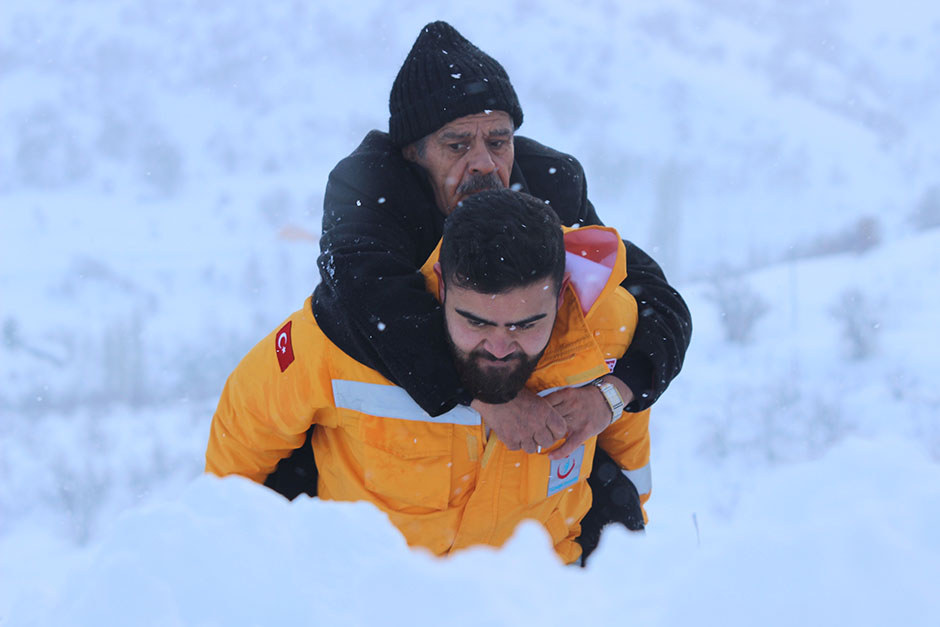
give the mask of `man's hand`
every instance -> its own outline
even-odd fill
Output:
[[[560,459],[569,455],[588,439],[600,433],[611,424],[612,416],[610,406],[601,391],[595,385],[586,385],[578,388],[566,388],[549,394],[545,398],[564,419],[567,426],[566,439],[565,443],[549,455],[552,460]],[[612,376],[605,376],[604,381],[613,384],[620,393],[626,406],[633,400],[633,394],[629,387],[617,378]]]
[[[510,450],[522,449],[528,453],[536,453],[551,446],[555,442],[562,438],[568,430],[565,420],[548,401],[523,388],[512,401],[502,404],[487,404],[474,399],[470,406],[480,413],[485,423]]]

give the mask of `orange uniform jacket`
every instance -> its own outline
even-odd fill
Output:
[[[535,519],[545,526],[561,559],[570,563],[580,557],[580,521],[590,507],[591,493],[587,482],[597,443],[604,448],[636,484],[644,504],[649,495],[649,411],[627,414],[565,459],[552,462],[547,455],[508,450],[494,435],[487,440],[480,415],[464,405],[431,418],[400,388],[336,348],[319,329],[308,302],[247,354],[227,381],[212,423],[206,457],[206,471],[222,476],[235,473],[262,483],[281,459],[303,444],[308,428],[315,424],[312,441],[319,471],[318,496],[324,499],[372,502],[386,513],[412,546],[422,546],[439,555],[476,544],[503,545],[523,518]],[[619,285],[626,273],[624,247],[616,231],[600,226],[566,231],[567,267],[572,276],[547,349],[526,386],[540,394],[564,387],[583,385],[607,373],[611,361],[623,355],[632,338],[638,313],[634,298]],[[437,279],[431,269],[438,256],[436,250],[423,268],[429,290],[437,294]]]

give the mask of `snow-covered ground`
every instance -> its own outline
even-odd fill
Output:
[[[932,625],[937,619],[936,583],[940,574],[936,526],[940,519],[940,468],[907,440],[885,437],[875,440],[853,440],[834,447],[823,460],[800,463],[745,481],[736,515],[728,522],[700,512],[696,535],[688,511],[688,484],[660,481],[657,490],[666,494],[646,537],[636,538],[619,529],[609,530],[594,563],[584,571],[557,563],[547,534],[536,523],[527,523],[502,550],[476,549],[442,561],[422,552],[412,552],[379,511],[366,504],[336,504],[306,498],[292,504],[243,478],[200,477],[169,499],[155,499],[121,514],[101,540],[82,552],[64,549],[64,554],[30,566],[35,581],[42,582],[17,599],[9,618],[13,624],[241,625],[346,624],[563,625],[597,621],[606,624],[675,625],[705,624],[726,625]],[[889,460],[890,472],[870,462],[873,458]],[[36,556],[21,549],[14,557],[31,562]],[[692,489],[704,493],[709,486],[699,478]]]
[[[940,624],[940,333],[940,78],[940,9],[935,3],[904,0],[892,4],[694,1],[588,2],[543,9],[522,1],[445,10],[423,2],[404,9],[374,0],[358,3],[155,2],[30,0],[0,7],[0,624],[431,624],[560,624],[594,619],[644,625]],[[383,517],[368,505],[299,500],[291,504],[248,481],[201,476],[209,420],[225,377],[249,348],[302,302],[313,286],[323,187],[330,167],[372,128],[385,128],[390,83],[421,25],[442,16],[506,65],[527,114],[521,132],[577,155],[586,167],[592,199],[602,217],[659,259],[694,311],[695,333],[684,371],[654,409],[652,522],[643,538],[610,529],[588,570],[558,565],[540,528],[525,525],[503,550],[478,549],[442,561],[408,549]]]

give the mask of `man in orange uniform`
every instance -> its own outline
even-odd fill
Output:
[[[462,384],[482,402],[498,404],[511,400],[523,387],[542,396],[563,388],[593,385],[611,408],[608,425],[564,458],[553,459],[549,453],[562,445],[560,433],[551,449],[532,453],[507,448],[473,409],[462,405],[432,418],[402,389],[341,351],[319,330],[309,302],[245,356],[227,382],[213,420],[206,457],[206,470],[218,475],[239,474],[263,483],[279,463],[301,445],[313,425],[311,442],[319,471],[317,494],[324,499],[371,502],[384,511],[412,546],[424,546],[439,556],[474,544],[503,545],[523,518],[542,522],[562,560],[569,564],[581,558],[580,522],[592,504],[587,481],[598,445],[627,473],[644,504],[649,495],[649,412],[623,413],[615,377],[607,377],[610,363],[624,354],[632,339],[637,317],[636,302],[620,285],[626,274],[624,245],[616,231],[603,226],[563,231],[555,213],[535,198],[516,191],[484,191],[467,199],[447,218],[441,243],[422,268],[428,290],[442,302],[448,341]]]

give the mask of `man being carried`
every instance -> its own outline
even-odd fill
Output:
[[[593,435],[559,459],[551,459],[550,447],[538,454],[508,446],[491,432],[486,416],[462,404],[434,417],[421,409],[402,388],[344,353],[322,333],[308,303],[246,355],[227,382],[212,424],[205,469],[218,475],[239,474],[261,482],[304,441],[309,432],[319,471],[316,491],[322,499],[372,502],[386,513],[411,545],[425,547],[439,555],[477,544],[503,545],[522,519],[532,518],[544,524],[560,557],[568,564],[580,558],[580,522],[593,503],[588,481],[597,446],[603,448],[640,488],[642,503],[648,496],[648,411],[622,414],[616,400],[621,382],[608,375],[608,361],[621,357],[631,343],[637,320],[636,302],[620,285],[626,270],[624,245],[615,231],[604,227],[586,227],[563,234],[557,216],[539,200],[517,191],[486,191],[468,198],[448,217],[440,246],[421,268],[426,288],[443,305],[446,341],[462,386],[484,403],[500,405],[516,397],[523,388],[536,395],[588,386],[600,397],[613,399],[601,423],[587,425]],[[551,433],[554,450],[562,446],[562,433]]]

